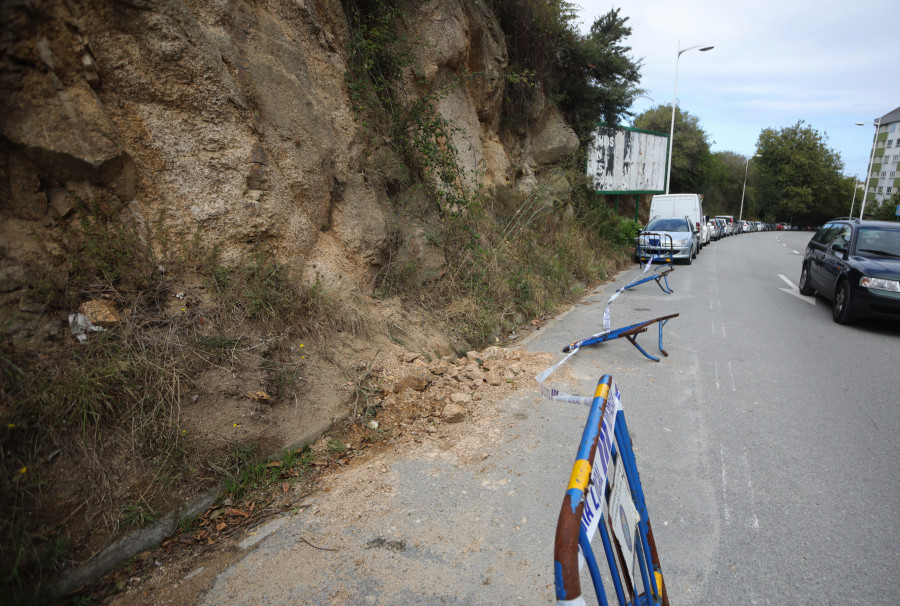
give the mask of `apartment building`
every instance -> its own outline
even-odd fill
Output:
[[[868,176],[867,185],[869,200],[873,196],[879,204],[885,200],[889,200],[893,194],[900,191],[900,170],[897,165],[900,160],[900,106],[891,112],[875,120],[878,125],[875,139],[870,171]]]

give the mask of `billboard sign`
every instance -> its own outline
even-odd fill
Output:
[[[665,192],[665,185],[668,151],[668,135],[649,131],[626,127],[613,127],[602,125],[598,128],[589,151],[587,173],[596,192],[608,194],[653,194]]]

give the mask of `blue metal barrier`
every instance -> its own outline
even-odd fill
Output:
[[[598,383],[558,519],[554,553],[554,569],[557,604],[576,606],[585,604],[580,583],[582,560],[588,567],[598,603],[604,606],[608,603],[601,572],[591,545],[592,534],[599,530],[616,598],[620,606],[669,606],[668,598],[634,454],[618,392],[611,375],[604,375]],[[640,573],[640,584],[635,571],[635,561]],[[626,507],[634,510],[630,516]]]
[[[585,346],[602,343],[608,341],[624,337],[636,347],[643,355],[652,360],[659,362],[659,358],[650,354],[641,347],[636,341],[637,335],[646,332],[649,326],[655,323],[659,323],[659,330],[658,347],[663,356],[668,356],[668,354],[663,348],[662,336],[663,334],[663,328],[669,319],[680,316],[676,313],[651,320],[602,333],[577,341],[563,348],[561,352],[566,353]]]
[[[643,278],[627,285],[621,289],[623,291],[634,287],[652,280],[656,282],[663,292],[667,294],[671,294],[675,291],[670,288],[667,279],[668,274],[672,272],[674,268],[671,264],[667,264],[656,269],[652,275]],[[665,282],[665,286],[659,281],[661,280]]]

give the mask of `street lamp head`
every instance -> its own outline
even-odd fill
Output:
[[[862,122],[856,122],[855,125],[862,126],[867,125],[865,124],[870,124],[872,123]]]
[[[708,46],[698,49],[702,52],[711,50],[715,47],[713,46]]]

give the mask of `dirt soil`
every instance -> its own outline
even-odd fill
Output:
[[[209,508],[192,528],[182,530],[78,594],[92,594],[108,604],[194,604],[210,587],[218,574],[242,556],[257,534],[265,534],[267,528],[278,525],[277,520],[315,506],[319,497],[335,498],[352,511],[364,511],[374,504],[381,489],[377,470],[387,468],[392,461],[417,448],[450,450],[463,461],[481,460],[489,449],[497,405],[518,389],[535,389],[534,377],[551,363],[552,356],[494,347],[459,358],[447,357],[430,361],[420,353],[398,352],[377,368],[366,369],[366,384],[373,395],[359,418],[337,425],[314,444],[312,450],[320,457],[313,466],[317,472],[301,478],[284,472],[281,478],[245,495],[239,503],[227,500]],[[330,547],[310,544],[319,550]]]

